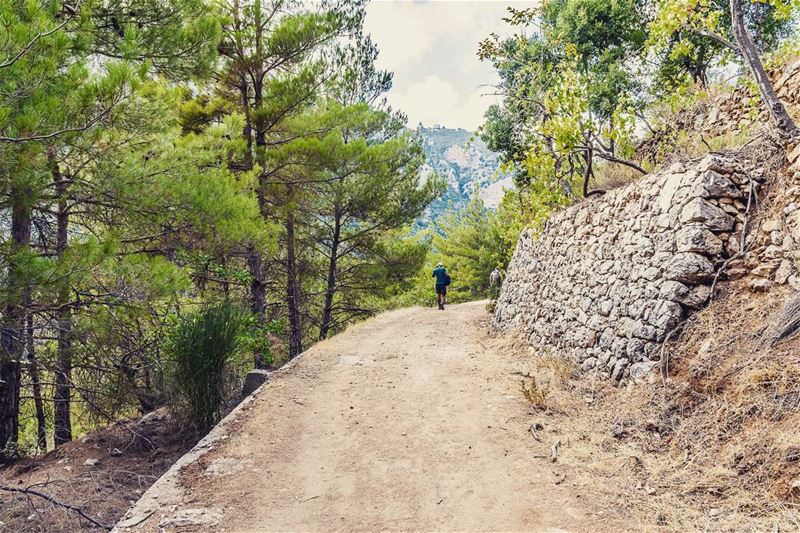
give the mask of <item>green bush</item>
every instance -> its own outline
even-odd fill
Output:
[[[214,306],[208,307],[181,320],[170,336],[167,349],[173,363],[173,384],[179,405],[184,409],[187,419],[198,431],[207,432],[218,422],[224,413],[226,401],[234,387],[235,380],[231,378],[236,365],[246,327],[246,313],[232,303],[227,302]]]

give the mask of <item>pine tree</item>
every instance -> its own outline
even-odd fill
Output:
[[[72,6],[49,2],[0,2],[0,16],[5,20],[3,45],[0,51],[3,93],[0,105],[4,111],[0,120],[0,150],[4,163],[0,170],[7,185],[2,192],[11,212],[12,230],[5,261],[3,351],[0,361],[0,441],[4,447],[17,441],[22,362],[28,351],[25,340],[35,289],[52,283],[51,256],[63,263],[69,255],[72,213],[80,209],[70,190],[78,177],[63,172],[62,166],[88,138],[119,120],[124,107],[148,72],[147,65],[156,64],[165,69],[182,64],[197,74],[213,58],[217,26],[214,18],[200,15],[201,2],[179,1],[161,3],[156,12],[165,17],[162,24],[146,23],[152,13],[145,10],[152,1],[122,5],[127,18],[119,29],[109,22],[121,19],[93,1]],[[58,337],[58,362],[55,374],[56,444],[71,439],[70,402],[73,347],[73,311],[71,272],[60,272],[54,293],[58,295],[53,306],[58,317],[53,327]],[[50,234],[42,229],[55,225],[53,248],[48,248]],[[171,34],[167,39],[159,38],[158,31]],[[199,17],[189,21],[183,16]]]

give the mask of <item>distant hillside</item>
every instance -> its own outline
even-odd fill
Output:
[[[448,209],[465,206],[477,186],[481,198],[487,207],[494,208],[500,203],[504,189],[512,187],[511,179],[506,176],[497,179],[497,171],[500,163],[497,154],[489,150],[483,141],[474,136],[471,132],[461,129],[452,129],[436,126],[431,128],[421,127],[417,129],[423,140],[425,150],[428,160],[424,172],[435,172],[447,180],[448,188],[445,194],[431,205],[419,223],[424,226],[435,220]]]

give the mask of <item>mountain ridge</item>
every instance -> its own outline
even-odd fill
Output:
[[[423,226],[434,222],[445,212],[464,208],[476,190],[487,208],[493,209],[498,206],[505,190],[513,186],[511,178],[500,171],[501,162],[498,154],[491,151],[475,133],[461,128],[450,128],[437,125],[430,127],[419,125],[416,130],[422,141],[427,160],[423,170],[423,177],[435,173],[446,180],[447,188],[442,196],[430,204],[420,221]]]

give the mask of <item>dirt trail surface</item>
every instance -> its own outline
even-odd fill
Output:
[[[447,311],[413,308],[382,314],[314,347],[286,368],[271,375],[269,381],[163,477],[142,498],[118,525],[117,531],[320,531],[343,530],[532,531],[586,531],[612,528],[606,518],[589,512],[575,489],[560,483],[549,462],[533,457],[543,449],[529,434],[531,414],[519,391],[519,377],[513,372],[529,370],[518,359],[493,350],[484,302],[448,307]]]

